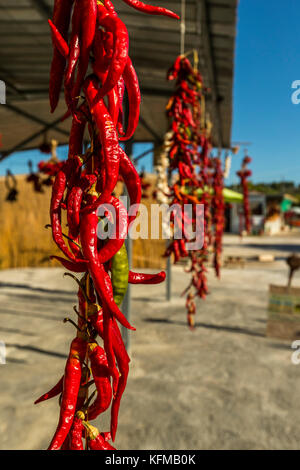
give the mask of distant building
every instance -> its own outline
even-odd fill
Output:
[[[253,233],[261,233],[264,229],[264,222],[266,217],[267,209],[267,202],[266,195],[262,193],[256,192],[249,192],[249,200],[250,204],[251,214],[252,229]],[[230,233],[239,234],[244,228],[244,220],[243,203],[232,203],[227,206],[226,212],[226,231]]]
[[[255,234],[265,233],[271,235],[279,233],[287,227],[285,214],[289,214],[292,210],[293,204],[299,204],[298,199],[288,193],[282,194],[267,195],[263,193],[253,191],[249,193],[249,198],[251,211],[252,233]],[[227,205],[226,212],[226,231],[230,233],[239,234],[244,228],[243,203],[232,203]],[[297,221],[297,226],[300,225]]]

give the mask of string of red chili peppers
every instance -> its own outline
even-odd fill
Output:
[[[224,214],[225,210],[225,205],[223,192],[224,186],[224,177],[220,158],[217,157],[213,159],[214,170],[213,179],[213,189],[212,208],[213,214],[214,236],[214,258],[213,262],[216,274],[219,279],[220,277],[221,260],[222,248],[222,241],[224,229],[225,222],[225,218]]]
[[[250,234],[251,230],[251,217],[249,197],[249,191],[248,180],[250,176],[251,178],[252,172],[247,167],[252,161],[251,157],[245,156],[242,162],[241,170],[236,173],[240,178],[240,183],[242,187],[243,193],[243,200],[244,222],[244,227],[247,234]],[[242,228],[241,231],[242,234]]]
[[[139,119],[140,94],[137,77],[128,53],[128,34],[125,26],[116,13],[110,0],[101,2],[94,0],[55,0],[53,18],[49,23],[52,31],[53,51],[49,88],[51,112],[57,107],[62,82],[69,114],[73,115],[69,143],[69,156],[57,174],[54,182],[51,201],[50,214],[53,239],[65,257],[55,257],[67,270],[83,274],[80,280],[70,273],[79,285],[78,295],[77,324],[66,317],[77,329],[77,335],[72,341],[68,358],[63,376],[51,390],[38,399],[36,403],[43,401],[60,394],[60,414],[57,428],[49,446],[50,450],[67,449],[80,450],[84,449],[83,438],[87,439],[85,448],[103,450],[114,449],[108,441],[116,436],[120,403],[127,381],[130,360],[124,346],[118,323],[129,329],[134,330],[119,308],[129,283],[138,284],[153,284],[162,282],[165,278],[164,272],[154,275],[129,272],[126,248],[124,244],[129,225],[136,217],[137,209],[128,215],[121,201],[112,195],[119,176],[123,178],[132,204],[139,204],[141,197],[141,186],[139,177],[131,161],[119,146],[119,140],[127,140],[133,135]],[[96,213],[100,204],[111,204],[115,210],[115,237],[104,241],[96,237],[99,221],[105,223]],[[109,432],[101,432],[89,423],[111,406],[111,424]],[[146,5],[136,0],[124,0],[130,5],[143,12],[164,15],[178,18],[175,14],[162,8]],[[123,99],[125,87],[129,98],[129,114],[126,131],[123,125]],[[91,146],[83,155],[83,138],[86,126],[90,134]],[[63,209],[67,214],[68,235],[63,233],[61,222]],[[93,384],[97,389],[88,399],[88,390]],[[89,63],[91,63],[94,74],[86,76]],[[68,42],[68,31],[72,15],[72,22],[70,39]],[[78,103],[82,89],[84,94],[84,102]],[[97,341],[97,336],[104,341],[101,347]]]
[[[223,183],[221,162],[216,163],[210,157],[211,148],[210,133],[211,127],[204,113],[204,90],[202,78],[197,69],[192,67],[186,56],[179,56],[168,73],[168,80],[176,79],[176,89],[167,106],[167,114],[171,121],[171,146],[169,151],[170,169],[173,174],[178,171],[178,180],[170,186],[171,200],[170,205],[178,204],[182,207],[181,218],[174,214],[174,221],[182,229],[183,237],[177,240],[175,236],[164,255],[169,256],[173,253],[175,264],[182,257],[190,257],[190,268],[185,271],[191,273],[191,280],[182,295],[187,294],[186,304],[188,325],[192,330],[194,326],[194,319],[196,311],[195,296],[204,299],[208,293],[206,272],[207,274],[208,249],[213,240],[212,225],[215,224],[214,243],[214,265],[218,276],[220,271],[220,259],[224,222],[223,213],[224,209],[223,194]],[[184,229],[185,224],[195,226],[197,204],[204,204],[204,227],[203,246],[200,250],[190,251],[185,250],[187,238]],[[189,220],[183,210],[184,204],[192,204],[192,216]],[[215,173],[211,172],[215,167]]]

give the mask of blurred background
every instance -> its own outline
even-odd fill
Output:
[[[199,54],[199,69],[210,92],[206,105],[213,124],[213,156],[220,156],[228,168],[224,186],[241,195],[243,190],[237,173],[246,154],[252,156],[249,190],[252,229],[250,234],[242,233],[243,206],[241,200],[226,200],[222,280],[216,279],[209,264],[208,275],[210,294],[205,301],[197,300],[198,311],[195,332],[185,327],[185,300],[181,295],[187,282],[184,259],[171,268],[163,256],[166,240],[134,240],[132,246],[132,267],[142,271],[168,269],[168,285],[134,287],[131,291],[131,319],[137,330],[131,337],[131,372],[121,411],[117,447],[121,449],[299,449],[300,414],[298,405],[299,365],[292,361],[292,342],[300,338],[300,279],[296,267],[292,287],[287,288],[289,271],[288,256],[299,254],[300,202],[299,126],[300,112],[295,81],[300,80],[298,22],[300,7],[298,0],[239,0],[185,0],[185,50],[196,48]],[[63,271],[48,255],[59,254],[48,228],[51,184],[41,172],[41,162],[67,159],[70,120],[60,122],[65,110],[63,96],[55,115],[49,114],[48,85],[51,43],[47,20],[52,14],[53,0],[0,1],[0,78],[6,85],[6,103],[0,106],[0,340],[5,346],[5,364],[0,364],[1,384],[0,449],[45,449],[55,425],[58,408],[57,400],[36,406],[32,402],[60,378],[73,332],[72,327],[61,323],[76,301],[76,287],[71,279],[63,279]],[[132,10],[120,0],[113,3],[129,31],[131,57],[137,71],[143,96],[140,122],[133,141],[125,145],[142,177],[144,203],[148,208],[156,199],[156,169],[168,124],[164,109],[175,85],[166,81],[167,71],[180,52],[180,26],[166,18],[146,16]],[[184,2],[165,0],[161,4],[180,14]],[[123,194],[122,182],[118,182],[117,194]],[[104,417],[101,426],[106,427],[108,417]]]

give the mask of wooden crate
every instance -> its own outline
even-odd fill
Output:
[[[268,317],[266,335],[269,337],[292,340],[296,339],[300,339],[300,288],[297,288],[284,286],[270,285],[269,288],[269,294]]]

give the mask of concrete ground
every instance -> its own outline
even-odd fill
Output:
[[[274,253],[280,260],[269,264],[248,263],[244,269],[223,269],[221,282],[210,271],[209,282],[211,294],[206,301],[198,301],[197,328],[193,333],[185,325],[184,299],[179,296],[189,280],[182,267],[173,267],[173,301],[165,301],[165,286],[134,286],[131,319],[137,330],[132,336],[131,349],[132,364],[128,384],[121,407],[119,429],[115,446],[120,449],[300,449],[300,408],[299,401],[300,367],[292,364],[290,342],[265,337],[269,283],[286,284],[287,269],[283,260],[291,251],[299,251],[298,238],[290,235],[283,237],[264,238],[254,237],[240,242],[239,237],[225,236],[225,254],[252,256],[262,253]],[[62,319],[71,312],[76,300],[74,284],[71,279],[62,277],[61,269],[22,269],[0,271],[0,340],[6,343],[7,363],[0,366],[1,385],[0,392],[0,449],[46,449],[57,424],[58,404],[56,399],[34,406],[33,400],[51,387],[62,376],[69,343],[74,335],[74,328],[69,324],[63,324]],[[107,416],[96,422],[102,430],[107,430]],[[300,286],[300,274],[293,283]]]

